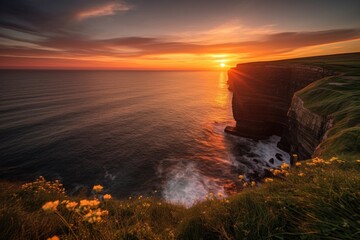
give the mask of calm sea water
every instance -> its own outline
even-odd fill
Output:
[[[101,184],[105,186],[106,191],[120,198],[139,195],[158,195],[172,202],[179,202],[189,205],[204,198],[206,194],[210,192],[227,194],[225,187],[234,184],[239,174],[250,174],[270,166],[281,164],[275,157],[276,152],[282,154],[284,160],[288,162],[288,155],[275,147],[279,138],[275,136],[263,141],[258,141],[226,135],[223,131],[226,125],[234,125],[231,109],[232,94],[227,89],[227,72],[165,72],[121,71],[0,71],[0,179],[28,181],[42,175],[49,179],[61,179],[71,193],[82,187],[90,188],[94,184]],[[276,159],[273,165],[268,160],[272,158]]]

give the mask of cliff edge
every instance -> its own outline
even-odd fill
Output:
[[[278,146],[292,153],[297,153],[303,159],[311,157],[315,153],[320,155],[322,151],[320,146],[330,135],[334,134],[331,130],[334,125],[352,112],[359,113],[356,109],[350,109],[340,117],[336,117],[337,107],[342,104],[358,105],[360,89],[358,76],[360,72],[360,53],[345,54],[281,61],[240,64],[228,71],[228,78],[229,88],[233,93],[232,106],[234,119],[236,120],[236,127],[228,126],[224,131],[236,135],[256,139],[263,139],[273,135],[278,135],[282,137]],[[353,116],[351,127],[358,126],[360,118]],[[322,99],[317,99],[317,94],[322,95]],[[328,109],[334,106],[331,112],[322,109]],[[340,101],[341,96],[349,96]],[[322,84],[315,84],[319,80]],[[323,86],[327,86],[326,91]]]

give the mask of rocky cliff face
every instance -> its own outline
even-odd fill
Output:
[[[288,143],[291,141],[307,141],[299,147],[306,157],[319,142],[309,137],[309,133],[299,134],[303,137],[296,138],[288,134],[289,126],[289,120],[287,116],[288,111],[291,105],[291,101],[295,92],[303,88],[313,81],[327,76],[334,75],[334,72],[325,69],[320,67],[300,64],[275,62],[269,63],[258,63],[240,64],[235,68],[228,71],[229,89],[233,91],[233,98],[232,103],[233,115],[236,122],[236,127],[227,127],[225,131],[233,134],[255,139],[261,139],[266,138],[271,135],[278,135],[283,137],[280,143],[283,149],[290,150]],[[296,102],[290,114],[292,120],[301,121],[310,115],[305,114],[306,111],[297,113],[300,108],[300,103]],[[291,130],[302,131],[308,130],[305,125],[293,123],[291,123]],[[320,118],[315,124],[322,124]],[[318,135],[322,135],[320,129]]]
[[[289,122],[290,142],[292,146],[292,151],[297,153],[301,159],[305,159],[310,158],[313,154],[316,148],[322,141],[326,136],[326,132],[332,127],[333,123],[333,119],[330,117],[325,117],[317,114],[311,111],[304,107],[303,101],[295,94],[292,99],[290,108],[288,112]]]

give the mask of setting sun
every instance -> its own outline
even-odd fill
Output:
[[[223,68],[227,65],[224,63],[220,63],[220,67]]]

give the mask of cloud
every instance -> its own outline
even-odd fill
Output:
[[[262,56],[290,52],[301,48],[339,42],[352,40],[360,38],[360,31],[357,29],[337,29],[333,30],[308,32],[286,32],[264,35],[262,39],[255,41],[226,42],[218,44],[208,44],[205,42],[183,42],[167,40],[161,38],[131,37],[103,39],[94,39],[79,35],[53,36],[31,42],[39,46],[36,49],[25,46],[4,46],[0,48],[0,55],[4,56],[21,57],[40,57],[44,58],[49,57],[69,58],[86,57],[108,57],[113,59],[130,58],[137,58],[170,54],[191,54],[195,55],[210,54],[233,54],[246,55],[251,57]]]
[[[111,15],[121,12],[127,11],[133,8],[133,6],[128,4],[124,1],[108,0],[71,0],[51,1],[51,3],[47,0],[15,0],[11,1],[5,1],[1,3],[0,14],[0,27],[41,36],[48,35],[59,35],[71,32],[81,32],[80,20],[96,17]]]
[[[118,12],[123,12],[127,11],[131,9],[131,6],[124,3],[109,3],[107,4],[88,9],[83,10],[77,13],[76,15],[76,19],[79,20],[83,20],[88,18],[104,16],[111,15],[113,15]]]

